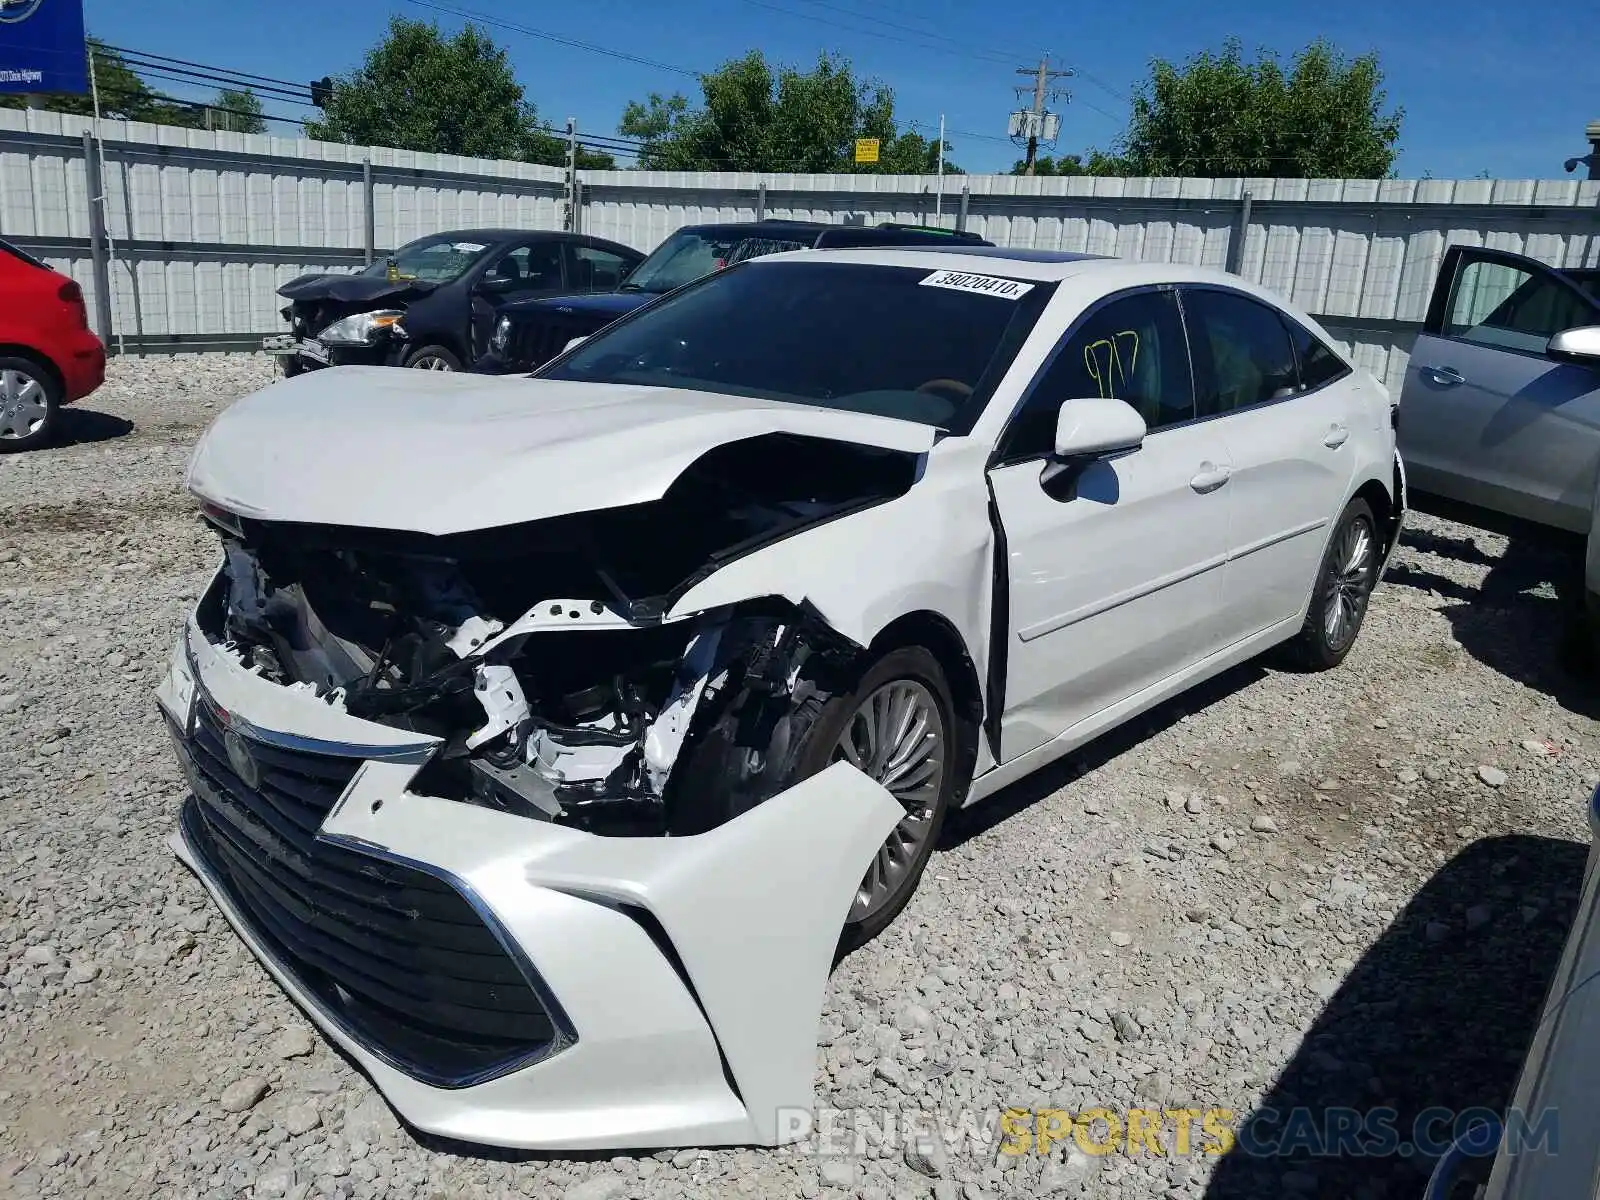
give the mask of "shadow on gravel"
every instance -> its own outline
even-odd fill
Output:
[[[1429,880],[1352,971],[1305,1035],[1298,1051],[1252,1115],[1239,1114],[1240,1143],[1217,1163],[1206,1200],[1238,1200],[1283,1194],[1332,1200],[1391,1200],[1420,1196],[1433,1162],[1421,1153],[1337,1154],[1338,1109],[1367,1116],[1375,1108],[1393,1110],[1391,1147],[1411,1143],[1421,1115],[1437,1105],[1455,1114],[1484,1107],[1500,1113],[1509,1100],[1576,907],[1587,848],[1580,843],[1520,835],[1485,839],[1468,846]],[[1449,1138],[1452,1119],[1440,1118],[1421,1130],[1427,1138]],[[1467,911],[1487,905],[1488,920],[1469,929]],[[1313,1151],[1317,1139],[1335,1151],[1325,1155]],[[1524,906],[1538,911],[1525,920]]]
[[[1249,661],[1195,687],[1095,739],[1077,751],[1022,778],[970,808],[949,814],[937,848],[946,851],[978,836],[1057,791],[1075,779],[1096,770],[1189,715],[1229,697],[1265,677],[1267,672],[1258,659]]]
[[[55,439],[53,444],[57,447],[107,441],[133,433],[135,427],[134,423],[124,418],[74,405],[62,408],[59,412]]]
[[[1600,718],[1600,677],[1584,624],[1582,543],[1556,532],[1513,532],[1502,557],[1486,556],[1471,537],[1445,537],[1418,530],[1405,530],[1401,542],[1415,550],[1490,568],[1480,588],[1473,588],[1408,563],[1393,564],[1385,583],[1430,591],[1459,602],[1442,610],[1461,646],[1477,660],[1512,679],[1551,696],[1571,712]]]

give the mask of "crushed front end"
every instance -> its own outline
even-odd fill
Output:
[[[740,548],[873,500],[836,462],[837,493],[713,503],[695,487],[726,486],[728,462],[659,503],[450,537],[253,521],[210,507],[224,562],[187,623],[158,697],[192,786],[173,844],[268,969],[414,1125],[463,1140],[552,1149],[777,1142],[779,1110],[811,1104],[817,1012],[840,930],[861,874],[904,811],[885,790],[842,763],[802,780],[789,750],[795,724],[846,679],[859,649],[802,606],[771,598],[671,619],[670,597]],[[595,548],[626,544],[625,566]]]

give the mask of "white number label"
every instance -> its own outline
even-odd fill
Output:
[[[1010,300],[1017,300],[1031,290],[1032,284],[1003,278],[951,270],[943,270],[932,273],[921,281],[919,285],[945,288],[999,297]]]

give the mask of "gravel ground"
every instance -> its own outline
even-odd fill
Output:
[[[0,607],[0,1194],[55,1196],[621,1197],[1086,1195],[1091,1196],[1415,1196],[1426,1174],[1422,1157],[1262,1158],[1239,1154],[1084,1153],[1069,1139],[1046,1154],[1009,1155],[884,1132],[886,1115],[931,1111],[947,1124],[1008,1108],[1269,1108],[1390,1105],[1406,1121],[1424,1105],[1504,1104],[1577,894],[1585,793],[1600,777],[1592,689],[1557,669],[1556,554],[1419,515],[1354,652],[1340,671],[1307,677],[1250,664],[963,816],[902,919],[834,972],[822,1021],[818,1102],[848,1128],[863,1116],[872,1136],[817,1139],[798,1148],[605,1156],[524,1156],[438,1142],[402,1128],[370,1087],[270,982],[166,848],[183,787],[150,695],[184,611],[213,566],[214,550],[180,489],[180,466],[197,433],[222,405],[272,376],[260,357],[117,360],[106,387],[69,415],[66,446],[0,460]]]

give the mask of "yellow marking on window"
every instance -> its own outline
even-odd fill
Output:
[[[1100,398],[1117,398],[1119,391],[1126,392],[1129,378],[1136,370],[1139,347],[1139,334],[1132,330],[1125,330],[1089,343],[1084,350],[1086,371],[1095,382]],[[1126,345],[1127,364],[1124,366],[1124,350],[1120,342]]]

